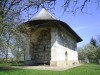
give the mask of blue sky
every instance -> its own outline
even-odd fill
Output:
[[[57,0],[55,7],[55,9],[51,11],[49,10],[50,13],[54,15],[57,19],[65,22],[83,39],[83,41],[77,44],[78,47],[82,47],[83,45],[88,44],[90,40],[92,37],[96,37],[96,39],[99,34],[100,36],[100,9],[98,10],[97,11],[97,7],[95,3],[92,3],[88,4],[85,10],[87,11],[87,13],[83,13],[79,11],[74,15],[74,14],[66,12],[63,14],[63,8],[61,7],[63,3],[63,0],[61,1],[62,0]],[[34,8],[30,11],[34,13],[34,9],[33,11]],[[25,14],[26,13],[22,14],[25,15]]]
[[[58,1],[56,5],[54,12],[53,10],[54,15],[56,18],[65,22],[83,39],[83,41],[77,44],[78,47],[82,47],[83,45],[88,44],[91,38],[94,37],[98,37],[96,36],[100,35],[100,10],[98,10],[96,9],[96,5],[92,3],[87,6],[87,13],[85,13],[79,12],[74,15],[71,13],[66,12],[66,13],[63,14],[63,11],[60,5],[63,3],[60,1]]]
[[[88,14],[80,15],[75,15],[75,16],[68,14],[64,14],[64,16],[63,16],[59,19],[65,22],[79,35],[83,40],[82,42],[78,43],[78,47],[82,47],[83,45],[88,43],[92,37],[97,37],[95,36],[100,35],[100,18],[99,20],[100,16],[100,15],[95,13],[91,14],[93,15],[86,15]]]

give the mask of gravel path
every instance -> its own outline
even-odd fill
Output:
[[[13,68],[17,68],[26,69],[30,69],[43,70],[49,70],[58,71],[62,71],[75,67],[80,66],[82,64],[79,64],[75,65],[68,65],[63,67],[53,66],[44,65],[40,66],[13,66]]]

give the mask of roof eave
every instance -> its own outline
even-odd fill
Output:
[[[37,24],[41,24],[44,23],[43,21],[45,21],[45,24],[47,22],[48,23],[48,21],[56,21],[61,24],[64,28],[66,28],[73,36],[76,37],[76,41],[78,43],[78,42],[81,42],[82,40],[76,33],[68,24],[62,21],[59,20],[56,20],[54,19],[54,20],[53,19],[46,20],[45,18],[44,20],[40,19],[39,20],[31,20],[31,21],[28,21],[29,24],[31,24],[31,22],[33,23],[34,22],[36,26]],[[38,22],[41,22],[41,23]],[[26,23],[27,23],[27,22]]]

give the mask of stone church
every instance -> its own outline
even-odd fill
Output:
[[[38,14],[29,21],[25,22],[20,28],[21,30],[20,32],[24,34],[24,35],[28,37],[26,38],[27,44],[27,48],[25,52],[25,59],[26,65],[41,65],[46,64],[52,66],[62,66],[74,64],[78,64],[79,63],[78,60],[78,54],[76,50],[77,46],[77,43],[82,41],[82,40],[73,30],[68,24],[62,21],[58,20],[45,9],[43,8]]]

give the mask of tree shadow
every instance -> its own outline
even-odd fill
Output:
[[[13,64],[10,66],[26,66],[23,64]]]
[[[19,68],[14,68],[9,66],[7,67],[0,67],[0,72],[3,71],[8,71],[13,70],[17,70]]]

